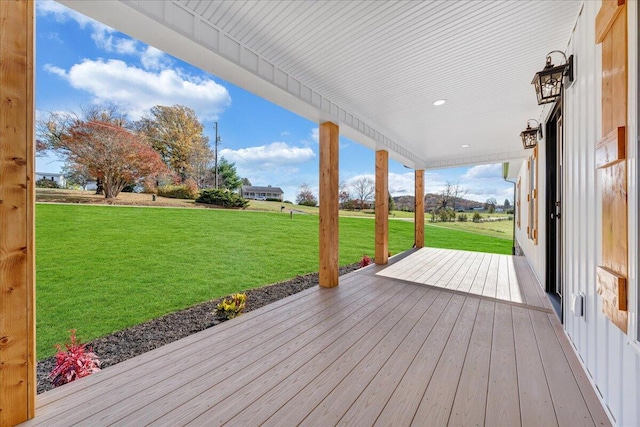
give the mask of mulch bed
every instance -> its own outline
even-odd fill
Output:
[[[217,325],[225,320],[218,317],[214,314],[215,307],[222,299],[218,299],[199,304],[177,312],[168,314],[161,317],[106,336],[95,339],[88,344],[100,359],[102,369],[106,368],[192,334]],[[318,285],[318,272],[306,275],[299,276],[287,281],[247,291],[247,300],[245,312],[251,311],[311,287]],[[40,360],[37,364],[37,394],[54,388],[48,377],[55,364],[55,356]],[[341,267],[340,274],[345,274],[358,268],[358,263]]]

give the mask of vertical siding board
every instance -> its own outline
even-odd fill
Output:
[[[636,405],[640,398],[640,353],[627,343],[627,337],[602,314],[602,302],[596,292],[596,267],[601,261],[602,235],[602,206],[601,187],[595,167],[595,147],[607,126],[612,126],[613,112],[603,112],[602,45],[595,45],[595,20],[602,2],[586,1],[567,49],[577,62],[575,83],[565,91],[563,113],[565,161],[563,167],[563,236],[565,248],[564,271],[565,322],[564,327],[581,359],[612,417],[618,425],[640,425],[640,406]],[[525,230],[516,230],[516,235],[530,263],[538,275],[544,270],[544,244],[529,245]],[[571,295],[581,291],[585,293],[585,317],[574,317],[568,306]],[[629,23],[637,25],[637,5],[627,1]],[[630,55],[637,55],[636,27],[629,33]],[[629,216],[631,233],[637,232],[637,214]],[[522,223],[528,222],[525,196],[522,200]],[[629,260],[638,260],[637,250],[630,242]],[[635,169],[631,168],[628,174],[629,182],[635,184],[637,179]],[[638,131],[630,131],[628,143],[635,143]],[[518,176],[526,183],[526,161]],[[542,141],[539,160],[544,166],[544,143]],[[544,222],[541,217],[539,235],[544,236]],[[637,287],[637,280],[631,276],[629,286]],[[630,158],[630,162],[636,161],[635,150]],[[635,300],[630,302],[633,309],[637,309]],[[538,188],[543,189],[545,184],[540,180]],[[630,65],[638,65],[631,60]]]

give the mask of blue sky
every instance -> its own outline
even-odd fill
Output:
[[[153,106],[183,104],[195,110],[210,140],[214,140],[214,121],[218,122],[222,143],[219,147],[221,155],[235,163],[240,175],[248,177],[254,185],[280,186],[284,191],[286,199],[293,200],[300,185],[306,182],[317,194],[318,180],[318,128],[316,124],[214,76],[200,70],[52,1],[38,1],[36,20],[36,117],[46,117],[50,111],[79,111],[80,107],[98,103],[115,103],[133,119],[138,119]],[[492,196],[500,203],[513,197],[513,186],[501,179],[502,164],[443,170],[426,171],[426,192],[438,192],[448,181],[468,190],[467,198],[482,201]],[[374,152],[346,138],[340,138],[340,180],[348,183],[362,176],[374,177]],[[413,171],[390,159],[389,189],[393,196],[413,194]],[[37,172],[59,172],[63,163],[50,156],[37,159]]]

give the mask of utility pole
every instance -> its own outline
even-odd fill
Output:
[[[218,184],[218,145],[221,140],[221,138],[218,134],[218,121],[214,122],[215,134],[215,148],[214,155],[215,167],[215,189],[218,189],[219,185]]]

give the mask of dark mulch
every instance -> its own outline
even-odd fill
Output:
[[[214,326],[225,320],[214,314],[215,307],[222,299],[218,299],[199,304],[195,306],[173,313],[91,341],[88,346],[92,348],[101,361],[102,370],[106,368],[192,334]],[[308,288],[318,285],[318,272],[306,275],[299,276],[287,281],[247,291],[247,300],[245,312],[253,310],[299,292]],[[55,364],[55,356],[39,360],[37,367],[37,394],[54,388],[48,377]],[[358,263],[347,266],[341,267],[340,274],[345,274],[358,269]]]

